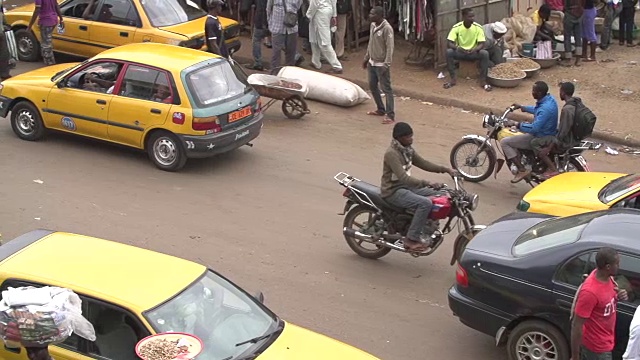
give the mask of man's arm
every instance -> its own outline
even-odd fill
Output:
[[[220,55],[221,53],[220,48],[218,44],[218,33],[216,27],[215,29],[215,25],[208,21],[206,21],[205,24],[205,34],[207,37],[207,42],[210,48],[216,54]]]
[[[63,19],[60,7],[57,1],[55,1],[55,9],[59,19],[59,23],[63,23]]]
[[[392,171],[395,176],[404,184],[411,187],[421,187],[429,185],[429,182],[424,180],[409,176],[406,172],[403,166],[401,155],[396,152],[389,151],[385,153],[384,159],[384,163],[388,165]],[[415,154],[414,159],[415,161]]]
[[[36,20],[39,16],[40,11],[41,7],[41,0],[35,0],[35,7],[31,18],[28,27],[28,29],[30,32]]]
[[[535,106],[522,106],[520,111],[531,114],[535,114]]]
[[[582,331],[585,320],[590,318],[598,299],[591,293],[581,288],[577,295],[577,300],[575,306],[574,314],[572,314],[571,343],[571,360],[580,360],[580,346],[582,343],[583,331]]]
[[[568,106],[566,105],[562,108],[559,121],[557,139],[564,139],[572,130],[575,113],[575,106]]]
[[[445,173],[449,172],[449,168],[435,164],[423,158],[418,154],[414,152],[413,159],[413,164],[417,167],[423,170],[428,172],[439,173]]]
[[[582,343],[583,330],[582,332],[583,325],[586,319],[578,316],[575,316],[572,321],[571,334],[571,360],[580,360],[580,346]]]
[[[394,48],[394,36],[393,29],[389,26],[386,30],[386,49],[385,64],[388,68],[391,65],[392,61],[393,54]]]
[[[484,29],[480,26],[474,23],[472,26],[477,27],[476,32],[477,32],[476,37],[476,47],[472,48],[470,52],[478,52],[484,48],[486,40]]]
[[[534,135],[539,133],[542,127],[549,122],[554,121],[557,123],[558,119],[553,117],[553,113],[549,111],[543,107],[541,107],[535,117],[532,123],[528,123],[524,122],[520,123],[519,129],[525,133],[529,133]]]
[[[455,50],[457,50],[458,47],[456,42],[457,40],[457,28],[453,27],[450,31],[447,38],[447,44],[448,48]]]

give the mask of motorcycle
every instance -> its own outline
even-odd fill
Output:
[[[483,116],[482,127],[487,129],[487,136],[471,135],[466,135],[451,149],[450,160],[451,166],[461,174],[465,180],[473,182],[480,182],[486,179],[493,173],[495,178],[506,161],[497,157],[496,148],[504,155],[502,149],[499,144],[501,140],[507,137],[524,134],[517,130],[506,127],[507,117],[511,112],[515,111],[515,107],[508,107],[502,116],[496,116],[492,112]],[[574,147],[564,152],[559,152],[553,147],[549,155],[559,171],[564,172],[573,171],[586,172],[590,171],[587,162],[581,154],[586,150],[598,150],[601,145],[590,141],[581,141],[580,145]],[[532,150],[519,150],[521,155],[521,163],[532,173],[524,180],[533,187],[547,179],[542,175],[548,168],[541,159],[536,156]],[[506,160],[509,169],[515,175],[519,169],[510,161]],[[480,168],[486,166],[486,170],[473,173],[471,170]],[[464,156],[463,160],[459,161],[460,152]],[[469,167],[469,170],[464,171],[463,166]]]
[[[381,196],[381,191],[379,187],[360,180],[341,171],[333,178],[345,188],[342,196],[347,199],[343,211],[337,215],[344,215],[343,228],[343,234],[348,245],[355,253],[365,258],[376,259],[383,257],[392,250],[408,253],[415,257],[427,256],[435,252],[442,243],[445,236],[457,228],[458,234],[454,243],[454,252],[450,264],[453,265],[459,258],[468,243],[479,231],[483,230],[485,226],[475,224],[472,213],[478,206],[479,198],[477,194],[467,193],[462,187],[463,177],[453,176],[455,187],[451,188],[445,185],[440,189],[438,194],[430,197],[433,203],[433,207],[428,217],[427,224],[423,232],[423,240],[426,236],[431,243],[430,247],[422,252],[416,252],[405,249],[401,239],[406,235],[414,215],[412,210],[398,208],[386,202]],[[375,245],[374,249],[365,248],[364,243]],[[440,221],[446,219],[445,225],[440,229]],[[358,220],[362,215],[364,220]]]

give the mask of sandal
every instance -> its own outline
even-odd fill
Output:
[[[484,90],[488,92],[492,91],[492,89],[491,85],[487,84],[486,83],[483,87]]]
[[[382,124],[391,124],[395,122],[395,120],[388,117],[385,117],[382,122]]]
[[[445,89],[449,89],[455,86],[456,84],[457,83],[447,82],[444,85],[443,83],[443,88]]]
[[[376,116],[384,116],[385,114],[385,113],[379,110],[375,110],[377,111],[371,111],[367,112],[367,115]]]
[[[593,58],[586,58],[581,61],[586,62],[594,62],[597,60]]]

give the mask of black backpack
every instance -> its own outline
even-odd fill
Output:
[[[572,134],[576,140],[580,141],[591,135],[593,131],[597,118],[593,112],[587,107],[584,104],[579,98],[575,98],[574,106],[575,104],[575,115],[573,124],[572,129]]]

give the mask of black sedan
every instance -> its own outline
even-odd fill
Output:
[[[462,255],[456,274],[456,283],[450,290],[448,296],[450,308],[462,323],[476,330],[494,337],[497,346],[505,346],[510,360],[568,360],[570,356],[570,311],[577,288],[588,274],[595,269],[595,254],[600,247],[611,246],[620,253],[620,269],[615,281],[629,293],[629,301],[619,303],[614,359],[621,359],[627,344],[630,323],[640,298],[640,211],[632,209],[614,209],[561,218],[529,213],[513,213],[499,219],[473,238]]]

